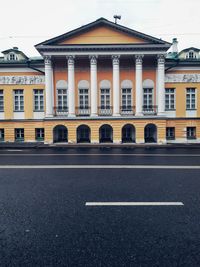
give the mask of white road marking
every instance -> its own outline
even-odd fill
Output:
[[[16,149],[8,149],[5,151],[12,152],[20,152],[24,150]],[[16,155],[15,153],[14,155]],[[21,155],[20,153],[19,155]]]
[[[200,154],[152,154],[139,154],[135,153],[129,154],[117,154],[119,153],[113,154],[108,154],[104,153],[98,154],[99,153],[88,154],[84,153],[84,154],[67,153],[63,154],[57,153],[53,154],[34,154],[28,153],[30,154],[17,153],[11,154],[0,154],[0,157],[11,156],[22,156],[20,157],[27,156],[33,157],[36,156],[40,157],[43,156],[81,156],[114,156],[120,156],[131,157],[135,156],[144,157],[200,157]],[[11,152],[16,151],[23,151],[21,150],[6,150]]]
[[[182,169],[200,169],[200,166],[195,165],[197,166],[187,165],[189,166],[183,165],[184,166],[178,165],[0,165],[0,169]]]
[[[184,205],[183,202],[87,202],[86,201],[85,206],[182,206]]]

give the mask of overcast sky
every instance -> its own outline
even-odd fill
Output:
[[[179,51],[185,48],[192,46],[200,48],[200,0],[55,0],[1,0],[0,26],[0,51],[16,46],[28,56],[37,56],[38,54],[33,45],[43,41],[64,33],[93,21],[101,17],[114,21],[113,15],[118,14],[122,16],[120,24],[142,32],[165,40],[171,42],[173,37],[177,37],[179,42]]]

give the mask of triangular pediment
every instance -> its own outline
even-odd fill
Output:
[[[76,44],[74,45],[95,44],[163,44],[170,44],[162,40],[142,33],[112,22],[101,17],[100,19],[69,32],[38,44],[36,47],[40,45],[45,45],[52,46],[59,45],[71,45]]]
[[[147,43],[147,40],[134,36],[109,27],[107,26],[100,26],[93,29],[92,29],[87,32],[82,33],[75,36],[62,41],[63,42],[58,42],[59,45],[68,44],[122,44],[127,43],[125,44],[143,43]]]

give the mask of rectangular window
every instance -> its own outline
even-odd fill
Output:
[[[187,139],[196,139],[196,127],[187,127]]]
[[[175,127],[167,127],[166,130],[166,139],[169,140],[174,140],[175,138]]]
[[[88,109],[89,107],[89,100],[88,89],[79,89],[79,108],[82,109]]]
[[[42,89],[34,89],[34,111],[44,111],[44,90]]]
[[[100,101],[101,107],[101,109],[110,109],[110,89],[101,89],[101,101],[100,99],[101,103]]]
[[[4,99],[3,90],[0,90],[0,112],[4,111]]]
[[[23,89],[16,89],[18,90],[14,90],[14,111],[24,111],[24,100]]]
[[[44,141],[44,128],[36,128],[35,131],[35,139],[38,141]]]
[[[186,91],[186,109],[188,110],[192,110],[196,109],[196,92],[195,88],[187,88]]]
[[[4,129],[0,129],[0,141],[4,141]]]
[[[151,88],[144,88],[143,91],[143,103],[144,109],[151,109],[153,105],[153,89]]]
[[[122,110],[131,110],[132,101],[131,88],[122,88]]]
[[[175,89],[173,88],[166,88],[165,91],[165,110],[174,110],[175,108]]]
[[[15,131],[15,141],[24,141],[24,129],[22,128],[16,128]]]
[[[57,89],[57,107],[58,111],[67,111],[67,89]]]

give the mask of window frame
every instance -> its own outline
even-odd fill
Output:
[[[33,111],[36,112],[44,112],[44,89],[33,89]],[[38,100],[38,109],[36,109],[36,95],[38,97],[37,102]],[[39,93],[37,95],[36,94],[37,90]],[[41,97],[42,99],[42,105],[41,102]],[[41,91],[42,93],[41,95],[40,93]]]
[[[4,112],[4,90],[2,89],[0,89],[0,112]],[[2,95],[1,93],[2,91]],[[2,110],[1,108],[2,106]],[[2,98],[2,99],[1,100],[1,98]]]
[[[190,111],[191,110],[196,110],[196,88],[192,87],[190,88],[186,88],[186,110]],[[188,99],[189,101],[189,108],[188,105]],[[193,104],[193,99],[194,101],[194,107]],[[194,99],[192,98],[193,96],[194,94]],[[193,90],[194,90],[194,92],[190,91]],[[189,96],[189,100],[188,98]]]
[[[24,112],[24,89],[13,89],[13,95],[14,101],[13,100],[14,104],[13,102],[14,106],[14,112]],[[18,99],[19,100],[17,100],[19,108],[17,111],[16,107],[16,103],[15,98],[17,95]],[[17,90],[18,91],[22,91],[22,94],[16,95]],[[23,105],[21,105],[21,95],[23,99]],[[23,106],[23,110],[22,108]]]
[[[45,135],[45,129],[43,128],[35,128],[35,140],[38,141],[44,141]],[[39,137],[38,135],[39,132]]]
[[[195,140],[197,138],[196,135],[196,126],[190,126],[186,127],[186,136],[187,140]],[[193,131],[194,134],[193,135],[191,134]]]
[[[175,88],[165,88],[165,111],[175,111],[176,109],[176,93]],[[166,103],[168,100],[168,109]],[[168,96],[168,99],[166,99],[166,96]],[[171,91],[170,93],[170,90],[173,90],[173,92]],[[166,91],[169,90],[169,92]],[[172,97],[173,95],[173,99]]]
[[[24,141],[25,133],[24,128],[16,128],[14,129],[15,133],[15,141],[18,142],[23,142]],[[19,135],[19,137],[16,136]],[[18,133],[16,132],[19,131]]]
[[[175,140],[175,127],[166,127],[166,140]],[[172,131],[168,136],[168,131],[169,129],[169,133],[171,129]]]

